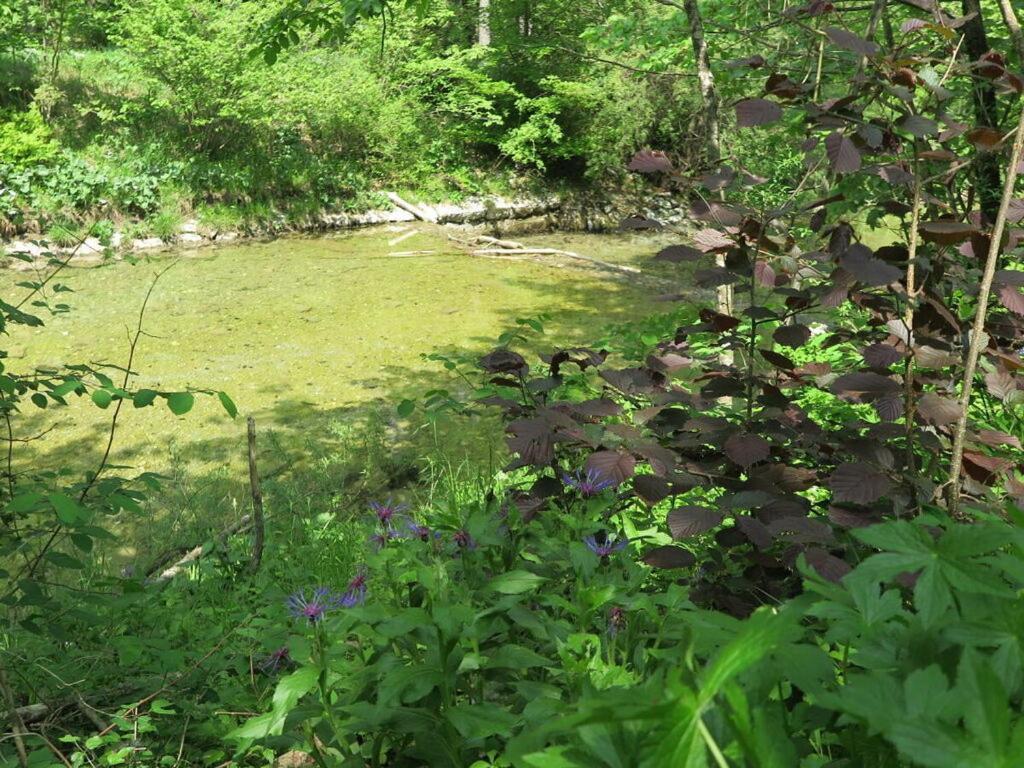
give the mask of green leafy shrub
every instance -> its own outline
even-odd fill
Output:
[[[44,165],[50,163],[57,155],[60,149],[44,120],[37,106],[33,105],[25,112],[0,112],[0,157],[5,165],[9,165],[16,170],[21,170],[34,165]]]

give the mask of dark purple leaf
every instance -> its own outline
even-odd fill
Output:
[[[783,112],[781,108],[776,102],[761,98],[751,98],[742,100],[736,103],[735,107],[737,126],[741,128],[766,125],[781,119]]]
[[[642,559],[645,563],[655,568],[663,569],[682,568],[692,566],[697,562],[695,556],[689,551],[673,545],[665,545],[652,548],[645,553]]]
[[[944,397],[933,392],[928,392],[921,396],[917,406],[918,412],[924,420],[936,426],[944,426],[958,421],[960,414],[959,404],[954,400]]]
[[[813,520],[806,517],[795,516],[791,517],[782,517],[774,520],[766,526],[769,532],[778,539],[793,543],[827,543],[832,541],[834,537],[829,525],[819,520]]]
[[[901,270],[874,256],[871,250],[862,244],[856,243],[851,245],[847,252],[840,260],[840,265],[858,281],[871,287],[888,285],[898,280],[902,275]]]
[[[766,262],[762,260],[758,260],[754,265],[753,272],[755,279],[762,285],[766,287],[774,287],[775,283],[775,273],[772,267]]]
[[[861,156],[853,142],[839,131],[835,131],[825,138],[824,142],[831,169],[836,173],[853,173],[861,168]]]
[[[808,565],[816,571],[822,578],[835,583],[839,583],[843,577],[852,570],[851,566],[843,560],[816,546],[805,551],[804,556]]]
[[[928,136],[935,135],[939,132],[938,124],[932,119],[916,114],[913,114],[905,116],[898,121],[898,125],[912,135],[918,138],[924,138]]]
[[[645,368],[633,368],[621,370],[602,370],[599,375],[608,383],[625,394],[631,395],[642,394],[652,394],[663,390],[663,376]]]
[[[971,223],[946,220],[938,220],[936,221],[924,222],[919,225],[919,231],[922,238],[926,241],[944,245],[956,244],[969,240],[971,236],[978,231]]]
[[[862,462],[846,462],[839,465],[829,478],[828,484],[833,493],[833,500],[841,502],[850,502],[858,504],[870,504],[885,495],[891,487],[891,482],[887,476],[875,467]]]
[[[485,370],[492,373],[514,373],[520,374],[528,372],[528,366],[526,360],[516,352],[503,348],[499,348],[484,356],[480,361],[480,366]]]
[[[1005,308],[1019,315],[1024,315],[1024,295],[1019,288],[1009,285],[1005,285],[997,290],[1000,301]]]
[[[723,250],[731,248],[735,245],[734,241],[719,230],[711,229],[702,229],[694,235],[694,243],[700,250],[706,253],[719,250]]]
[[[590,471],[598,471],[603,479],[613,481],[615,485],[619,485],[634,474],[636,463],[635,458],[631,455],[614,451],[597,451],[589,456],[585,463],[585,470]]]
[[[891,345],[883,343],[875,343],[865,348],[862,352],[863,359],[870,367],[878,369],[885,369],[904,359],[904,354]]]
[[[628,166],[628,170],[651,174],[656,173],[672,173],[674,170],[673,164],[665,152],[661,151],[645,150],[641,150],[635,154]]]
[[[773,339],[781,345],[793,348],[798,348],[803,346],[810,338],[811,332],[808,326],[801,324],[793,324],[791,325],[783,325],[777,328],[773,334]]]
[[[635,493],[648,504],[656,504],[671,495],[672,487],[667,481],[654,475],[639,475],[634,477],[633,486]]]
[[[793,360],[781,354],[768,349],[758,349],[763,358],[772,365],[778,368],[789,371],[795,369],[795,364]]]
[[[752,517],[743,515],[735,518],[736,526],[756,548],[763,550],[767,549],[771,546],[773,541],[771,533],[763,523]]]
[[[726,441],[723,447],[725,455],[732,461],[745,469],[756,463],[767,459],[770,454],[770,444],[758,435],[750,433],[740,433],[732,436]]]
[[[673,539],[678,540],[695,536],[708,531],[720,524],[724,517],[722,513],[715,509],[699,506],[683,506],[670,511],[667,516],[667,523]]]
[[[878,53],[879,49],[878,45],[842,28],[831,26],[827,26],[824,31],[831,41],[837,46],[841,48],[867,57],[871,57]]]
[[[704,257],[704,253],[692,247],[684,245],[673,245],[665,248],[658,252],[654,258],[657,260],[666,261],[675,263],[696,261]]]

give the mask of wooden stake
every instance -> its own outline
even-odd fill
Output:
[[[263,501],[256,460],[256,428],[254,416],[249,416],[247,420],[248,446],[248,457],[250,484],[253,506],[253,549],[249,568],[251,572],[256,572],[260,565],[264,548],[265,532]]]

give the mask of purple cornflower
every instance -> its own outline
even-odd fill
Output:
[[[594,554],[600,558],[606,558],[613,554],[622,550],[628,542],[628,539],[619,539],[613,535],[603,535],[600,543],[595,535],[585,536],[583,540],[586,545]]]
[[[336,599],[339,606],[345,608],[350,608],[365,602],[367,591],[366,581],[367,577],[365,570],[359,570],[356,575],[349,583],[345,593]]]
[[[433,530],[426,525],[420,524],[410,519],[406,526],[408,538],[417,538],[423,541],[440,538],[441,533]]]
[[[319,622],[327,612],[337,607],[338,596],[332,594],[327,587],[318,587],[312,591],[311,597],[307,600],[304,589],[294,593],[287,599],[286,603],[293,617],[306,619],[312,624]]]
[[[562,479],[564,484],[568,487],[573,488],[584,498],[590,498],[615,485],[614,480],[604,477],[603,472],[592,467],[584,473],[581,469],[571,474],[563,472]]]
[[[388,501],[383,504],[375,501],[370,503],[370,507],[377,517],[382,527],[387,528],[391,527],[393,518],[408,507],[405,505],[395,505],[389,497]]]
[[[383,548],[389,541],[400,538],[400,533],[392,528],[388,527],[374,534],[369,538],[377,550]]]
[[[282,669],[290,667],[293,663],[288,646],[282,646],[271,653],[261,661],[259,668],[264,674],[271,675],[276,673]]]
[[[476,542],[466,529],[461,529],[454,532],[453,536],[453,540],[459,549],[467,549],[471,550],[476,548]]]
[[[609,610],[607,624],[607,631],[610,637],[615,637],[625,624],[625,612],[620,606],[614,606]]]

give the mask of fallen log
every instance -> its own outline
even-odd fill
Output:
[[[397,207],[411,214],[421,221],[432,223],[437,223],[437,215],[432,211],[421,208],[405,200],[395,193],[387,191],[386,195],[391,202]]]

